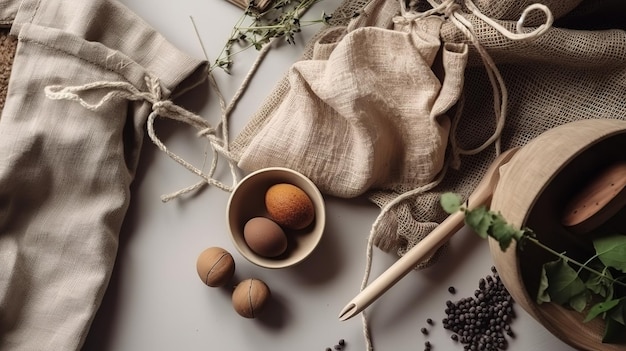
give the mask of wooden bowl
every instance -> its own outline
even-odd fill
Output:
[[[538,239],[559,252],[563,252],[584,262],[589,256],[590,243],[588,238],[570,233],[561,223],[562,212],[566,204],[582,185],[609,164],[626,158],[626,121],[589,119],[573,122],[549,130],[524,146],[502,170],[501,178],[494,192],[490,210],[500,211],[508,222],[519,228],[526,227],[536,232]],[[557,258],[530,244],[520,251],[514,244],[503,253],[495,240],[490,239],[490,248],[495,264],[504,284],[518,304],[555,336],[577,349],[592,350],[625,350],[626,344],[605,344],[601,342],[605,324],[599,317],[587,323],[582,322],[585,315],[553,303],[536,304],[536,299],[540,272],[542,264]]]

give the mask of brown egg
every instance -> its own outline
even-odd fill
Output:
[[[284,253],[288,245],[287,238],[282,228],[275,222],[270,219],[263,217],[256,217],[249,220],[244,227],[244,240],[251,250],[260,255],[266,257],[275,257]]]
[[[246,318],[255,318],[260,314],[271,296],[271,292],[268,286],[262,281],[258,279],[246,279],[238,284],[232,294],[232,301],[233,307],[238,314]]]
[[[200,278],[206,285],[213,287],[218,287],[223,286],[230,281],[234,274],[235,268],[235,263],[231,254],[223,248],[217,247],[209,247],[200,254],[197,260],[197,271]]]
[[[315,210],[312,202],[308,195],[301,189],[295,185],[284,183],[271,186],[267,191],[265,197],[265,202],[266,208],[270,216],[273,220],[284,228],[297,230],[305,228],[312,223],[315,217]]]

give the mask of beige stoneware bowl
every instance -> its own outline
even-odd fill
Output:
[[[527,227],[536,232],[538,239],[560,252],[566,251],[568,255],[579,256],[583,261],[590,255],[585,252],[590,243],[584,236],[572,234],[560,223],[565,204],[580,188],[604,167],[618,160],[626,160],[626,121],[590,119],[569,123],[547,131],[524,146],[502,170],[501,178],[494,192],[491,209],[500,212],[508,222],[518,227]],[[531,244],[519,251],[514,245],[505,252],[501,251],[496,241],[490,239],[490,248],[497,268],[505,285],[517,303],[548,330],[566,343],[578,349],[589,350],[626,350],[626,345],[605,344],[601,342],[605,323],[599,318],[587,323],[583,323],[584,315],[552,303],[536,304],[536,298],[541,264],[556,259]],[[617,221],[617,225],[625,227],[624,223]]]
[[[316,185],[309,179],[300,173],[287,168],[273,167],[259,170],[251,173],[241,180],[232,192],[227,205],[227,224],[230,236],[235,247],[241,255],[251,262],[259,266],[273,269],[289,267],[302,261],[310,255],[318,245],[322,237],[325,226],[325,205],[323,197]],[[288,245],[286,252],[279,256],[270,258],[259,255],[250,249],[244,240],[243,229],[245,224],[249,219],[259,216],[268,217],[265,205],[265,194],[268,188],[278,183],[287,183],[297,186],[305,192],[313,203],[315,211],[315,218],[312,224],[304,229],[287,233]]]

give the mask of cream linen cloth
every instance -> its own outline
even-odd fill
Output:
[[[373,188],[401,191],[427,185],[442,171],[451,124],[448,110],[457,102],[462,90],[468,50],[465,44],[442,44],[439,37],[443,19],[434,17],[412,20],[399,17],[393,29],[365,27],[349,31],[340,41],[332,40],[334,32],[317,42],[312,59],[299,61],[288,71],[290,90],[275,112],[265,120],[252,120],[235,142],[232,151],[239,159],[239,167],[248,171],[271,166],[283,166],[297,170],[310,178],[323,193],[346,198],[356,197]]]
[[[0,120],[0,350],[71,350],[80,349],[109,281],[117,251],[119,231],[129,203],[129,186],[134,176],[144,135],[144,124],[152,106],[142,101],[131,102],[125,99],[112,99],[95,111],[90,111],[76,102],[48,99],[43,90],[48,85],[76,86],[99,81],[126,82],[146,92],[146,76],[159,80],[163,98],[167,98],[184,79],[203,70],[205,63],[179,51],[128,9],[114,0],[23,0],[0,0],[0,25],[12,24],[11,33],[19,38],[6,104]],[[98,101],[104,93],[96,90],[82,97],[89,101]]]

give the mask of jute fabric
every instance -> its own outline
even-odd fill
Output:
[[[17,41],[12,37],[8,35],[8,29],[0,29],[0,112],[4,106],[5,98],[7,93],[8,83],[10,75],[13,59],[15,53],[16,45]]]

